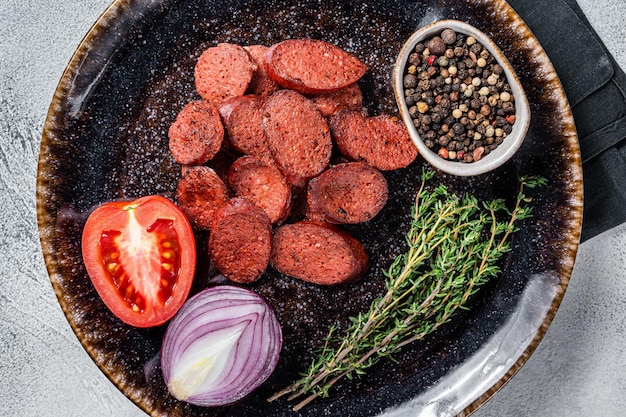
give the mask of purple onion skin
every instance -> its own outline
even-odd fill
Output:
[[[168,325],[161,350],[161,365],[164,379],[169,391],[175,398],[198,406],[213,407],[231,404],[241,399],[256,389],[269,377],[276,367],[282,346],[282,330],[274,312],[264,299],[252,291],[234,286],[222,285],[205,289],[188,300]]]

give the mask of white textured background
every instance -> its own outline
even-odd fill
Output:
[[[144,413],[119,392],[92,363],[65,320],[48,279],[40,249],[35,210],[35,183],[40,137],[48,106],[65,66],[84,35],[108,5],[109,0],[0,0],[0,188],[2,193],[0,208],[0,416],[95,417],[146,417]],[[608,417],[625,415],[626,406],[626,226],[621,226],[584,243],[581,247],[569,288],[554,322],[536,352],[518,374],[475,415],[482,417],[567,417],[589,416]],[[625,0],[578,0],[588,17],[622,67],[626,68],[626,5]]]

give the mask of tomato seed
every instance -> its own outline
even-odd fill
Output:
[[[144,312],[146,307],[145,300],[144,298],[140,296],[136,296],[134,306],[137,307],[140,312]]]
[[[134,288],[131,283],[124,289],[125,299],[130,299],[134,292]]]
[[[107,271],[111,274],[113,274],[119,269],[119,265],[117,263],[111,262],[110,264],[109,262],[106,266]]]

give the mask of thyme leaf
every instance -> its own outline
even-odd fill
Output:
[[[532,209],[526,205],[532,201],[525,193],[525,189],[546,185],[546,178],[526,176],[519,179],[520,185],[514,209],[509,210],[502,198],[480,203],[476,197],[467,194],[460,197],[441,184],[430,191],[425,186],[435,173],[424,169],[421,176],[421,185],[412,208],[410,229],[405,238],[409,250],[395,258],[387,270],[382,271],[386,284],[386,293],[373,301],[368,311],[350,318],[351,325],[342,338],[336,339],[336,327],[330,329],[323,348],[300,379],[271,397],[268,402],[289,394],[288,400],[300,399],[293,410],[299,410],[318,397],[327,397],[332,386],[344,377],[350,378],[362,375],[382,358],[391,357],[403,347],[423,338],[448,322],[459,309],[466,309],[465,303],[486,283],[500,273],[498,259],[511,250],[508,238],[518,230],[517,223],[532,216]],[[501,221],[503,212],[509,220]]]

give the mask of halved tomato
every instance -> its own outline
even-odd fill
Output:
[[[160,325],[172,317],[187,299],[195,273],[196,251],[194,234],[189,222],[183,212],[172,201],[160,196],[145,196],[134,201],[105,203],[94,210],[86,222],[82,236],[82,255],[89,276],[97,292],[111,312],[127,324],[144,328]]]

